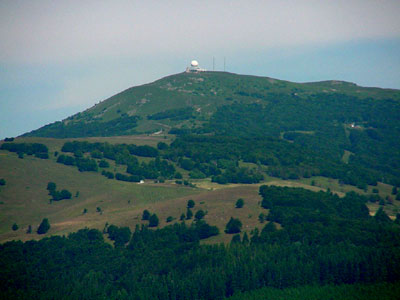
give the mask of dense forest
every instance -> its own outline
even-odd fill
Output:
[[[248,104],[236,102],[232,104],[219,107],[208,122],[197,128],[184,130],[172,129],[179,137],[172,146],[179,152],[199,161],[220,158],[257,163],[268,166],[268,173],[273,176],[293,179],[318,175],[340,179],[343,183],[355,185],[362,189],[369,185],[376,185],[377,180],[400,186],[400,143],[398,137],[400,133],[400,103],[394,100],[378,101],[336,94],[328,95],[317,94],[304,99],[296,96],[278,95],[262,97],[263,103]],[[346,150],[351,154],[347,162],[342,159]]]
[[[365,203],[370,199],[350,192],[342,199],[328,192],[313,192],[297,188],[288,188],[261,186],[260,193],[267,217],[270,221],[260,230],[253,230],[249,237],[234,235],[230,244],[205,245],[199,241],[219,233],[217,229],[200,219],[189,226],[182,221],[159,229],[150,229],[146,226],[137,227],[131,235],[130,228],[120,228],[111,224],[104,232],[114,243],[114,247],[104,241],[103,233],[94,229],[83,229],[66,237],[55,236],[38,241],[10,242],[0,245],[0,299],[64,299],[68,298],[91,299],[222,299],[233,295],[235,299],[242,299],[243,294],[248,299],[261,299],[259,295],[268,295],[272,299],[293,294],[311,295],[323,291],[337,299],[345,292],[356,294],[354,288],[370,291],[366,297],[382,293],[388,300],[397,290],[400,277],[400,220],[393,221],[381,210],[373,217],[369,216]],[[353,289],[348,284],[356,284]]]

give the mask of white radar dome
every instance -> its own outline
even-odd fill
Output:
[[[193,67],[197,67],[198,66],[198,62],[196,60],[192,60],[191,62],[191,66]]]

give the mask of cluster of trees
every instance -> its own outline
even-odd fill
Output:
[[[44,159],[48,159],[49,158],[48,149],[46,145],[39,143],[14,143],[6,142],[1,145],[0,149],[2,150],[6,150],[12,152],[14,152],[18,154],[20,158],[23,158],[24,154],[30,155],[34,155],[36,157]]]
[[[136,160],[132,160],[128,163],[126,172],[130,174],[138,176],[139,178],[156,179],[159,177],[166,178],[173,178],[176,172],[176,170],[174,166],[166,160],[161,160],[158,155],[155,159],[146,163],[145,162],[139,163],[137,159]]]
[[[58,191],[56,189],[56,183],[52,182],[48,182],[47,189],[49,191],[49,195],[53,196],[52,197],[51,201],[59,201],[65,199],[71,199],[72,195],[71,192],[65,189]]]
[[[118,164],[127,166],[126,172],[131,175],[119,173],[115,174],[109,171],[102,170],[102,174],[110,179],[114,178],[118,180],[133,182],[138,182],[143,179],[173,178],[176,173],[174,165],[164,159],[160,158],[159,150],[153,147],[145,145],[143,146],[121,144],[113,145],[106,143],[95,143],[72,141],[74,142],[66,142],[61,149],[64,152],[68,152],[73,153],[75,157],[64,155],[58,157],[57,161],[69,165],[76,165],[82,171],[97,171],[98,167],[108,168],[109,164],[104,158],[113,160]],[[156,158],[153,160],[139,163],[137,156]],[[84,153],[90,153],[92,159],[83,157]],[[160,148],[164,148],[165,143],[161,143]],[[100,159],[98,166],[95,159]]]
[[[96,161],[96,160],[88,158],[82,157],[74,157],[62,154],[62,155],[58,155],[57,162],[60,163],[71,166],[77,166],[78,170],[81,172],[90,171],[97,172],[98,170],[98,165]]]
[[[109,226],[107,232],[114,241],[115,247],[105,242],[101,233],[93,229],[84,229],[65,237],[50,237],[39,241],[19,242],[10,242],[0,245],[0,289],[5,298],[58,298],[157,299],[221,299],[249,291],[269,294],[273,290],[263,291],[259,288],[275,288],[285,293],[287,288],[310,291],[328,285],[340,288],[343,284],[350,285],[371,284],[383,282],[392,283],[400,280],[400,226],[385,216],[383,211],[372,218],[364,208],[367,197],[349,193],[344,199],[327,192],[313,192],[300,189],[271,187],[263,187],[259,189],[265,206],[269,206],[268,218],[274,221],[266,223],[262,230],[254,229],[249,236],[234,235],[230,245],[215,245],[199,244],[200,240],[219,233],[218,229],[200,220],[188,226],[182,221],[159,229],[151,230],[147,226],[137,227],[131,235],[128,229]],[[274,222],[282,224],[278,230]]]
[[[149,222],[148,227],[157,227],[159,224],[159,220],[158,216],[154,213],[155,214],[151,214],[148,210],[144,210],[142,216],[142,220],[150,221]]]

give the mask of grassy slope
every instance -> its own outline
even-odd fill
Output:
[[[58,151],[66,140],[42,138],[19,138],[16,142],[43,142],[49,147],[52,156],[48,161],[28,156],[20,160],[15,153],[0,150],[0,178],[5,178],[7,182],[6,186],[0,187],[0,226],[0,242],[15,239],[24,240],[41,237],[36,234],[25,234],[28,225],[32,225],[34,232],[42,219],[48,217],[52,227],[48,234],[65,234],[87,226],[102,229],[106,222],[122,226],[129,226],[133,229],[135,225],[141,223],[141,214],[144,209],[148,209],[159,216],[161,226],[166,225],[166,217],[173,216],[178,221],[180,215],[186,212],[186,204],[189,198],[195,200],[196,205],[192,212],[202,209],[209,212],[205,218],[209,224],[218,226],[222,232],[231,215],[242,220],[244,231],[250,232],[254,228],[264,226],[258,222],[258,214],[268,212],[260,208],[258,190],[259,185],[220,185],[211,183],[209,179],[194,181],[198,187],[194,189],[177,185],[173,183],[155,184],[148,182],[142,185],[114,180],[109,180],[97,173],[89,172],[80,172],[75,168],[56,163],[52,152]],[[286,181],[269,177],[264,183],[268,184],[301,187],[316,190],[329,188],[340,195],[351,190],[363,193],[355,187],[338,184],[337,180],[320,177],[295,181]],[[159,141],[170,141],[162,136],[125,136],[127,137],[92,138],[88,140],[101,142],[146,144],[155,145]],[[46,186],[49,181],[57,182],[58,189],[69,189],[73,195],[79,190],[79,197],[50,204]],[[223,233],[219,236],[211,238],[208,242],[230,241],[231,236]],[[380,195],[384,197],[390,194],[391,186],[379,184]],[[390,215],[394,216],[400,201],[395,201],[395,205],[384,207]],[[242,198],[246,201],[243,209],[235,209],[235,203],[238,198]],[[10,228],[15,221],[21,229],[14,232]],[[378,205],[369,205],[372,213],[378,209]],[[102,207],[103,214],[96,212],[97,207]],[[82,214],[84,208],[88,209],[88,214]],[[316,186],[310,185],[313,179]]]

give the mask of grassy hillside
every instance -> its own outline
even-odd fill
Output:
[[[233,236],[222,233],[231,216],[240,219],[243,224],[243,230],[249,234],[254,228],[265,226],[258,219],[260,213],[267,213],[260,206],[260,197],[258,193],[259,184],[235,184],[221,185],[213,182],[209,179],[191,179],[197,187],[193,188],[175,184],[175,180],[168,180],[164,183],[153,184],[153,180],[145,180],[145,184],[140,184],[107,179],[98,172],[79,172],[76,167],[56,163],[55,151],[60,152],[61,148],[67,140],[48,138],[18,138],[13,143],[44,143],[49,149],[50,159],[42,159],[27,155],[21,160],[16,153],[0,150],[0,178],[6,179],[6,186],[0,186],[0,241],[16,239],[26,240],[43,237],[35,233],[38,226],[43,218],[49,218],[51,228],[47,235],[64,234],[86,227],[103,229],[106,223],[133,228],[136,224],[147,223],[141,220],[142,210],[147,209],[159,216],[161,226],[167,225],[166,218],[172,216],[177,223],[181,214],[186,212],[187,201],[192,198],[196,203],[193,213],[200,209],[207,212],[205,219],[209,224],[218,226],[221,234],[206,241],[206,243],[229,242]],[[349,185],[339,184],[337,180],[319,177],[297,180],[284,180],[266,176],[263,182],[271,185],[301,187],[316,191],[330,189],[341,196],[350,191],[365,192]],[[131,143],[154,146],[161,141],[169,141],[171,137],[155,136],[126,136],[122,137],[96,138],[79,139],[92,142]],[[50,202],[51,197],[46,189],[47,182],[54,181],[59,189],[67,189],[73,194],[72,199]],[[382,198],[391,195],[392,187],[380,183],[377,187]],[[393,205],[385,205],[386,212],[394,218],[400,205],[395,199]],[[240,209],[235,208],[235,203],[238,198],[244,198],[245,206]],[[369,203],[372,215],[380,205]],[[111,165],[110,169],[124,169],[110,160]],[[29,225],[32,225],[34,233],[28,235],[26,231]],[[15,222],[20,228],[15,232],[11,228]],[[185,179],[189,174],[181,169]],[[97,212],[97,207],[101,207],[102,213]],[[368,194],[375,187],[369,187]],[[77,190],[79,195],[75,197]],[[87,213],[83,214],[85,208]]]

